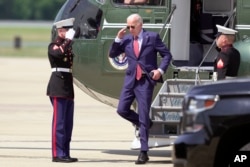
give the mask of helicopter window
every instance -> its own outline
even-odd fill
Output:
[[[234,1],[232,0],[203,0],[203,13],[222,14],[221,13],[223,14],[228,13],[229,13],[233,11],[233,5]]]
[[[104,3],[105,5],[105,0],[96,0],[97,2],[103,5]]]
[[[56,19],[57,20],[65,18],[75,17],[74,28],[76,31],[75,38],[95,39],[97,38],[100,31],[100,28],[103,15],[103,11],[97,6],[99,5],[94,4],[90,1],[84,0],[69,0],[60,11],[57,16]],[[95,0],[99,3],[103,3],[107,0]]]
[[[78,38],[93,39],[97,38],[97,36],[100,30],[100,26],[103,12],[101,11],[103,10],[98,9],[98,11],[93,14],[93,10],[92,12],[88,14],[89,13],[84,13],[84,16],[82,16],[80,21],[78,23]]]
[[[113,2],[118,4],[121,5],[156,5],[160,6],[164,5],[163,0],[113,0]]]

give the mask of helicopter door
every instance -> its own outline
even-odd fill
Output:
[[[187,62],[189,59],[189,49],[190,29],[190,5],[191,1],[189,0],[182,0],[184,1],[176,0],[172,0],[172,4],[177,6],[177,7],[173,15],[173,19],[171,25],[171,33],[170,46],[171,54],[172,52],[174,62],[178,61],[179,62]]]

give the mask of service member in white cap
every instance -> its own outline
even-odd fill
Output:
[[[215,61],[214,68],[214,73],[215,77],[214,80],[218,80],[236,77],[238,75],[238,71],[240,63],[240,54],[238,50],[233,47],[233,44],[235,40],[235,35],[237,31],[220,25],[216,25],[216,26],[218,30],[218,34],[216,40],[216,44],[220,51]]]
[[[73,28],[74,18],[70,18],[53,23],[57,30],[57,38],[49,44],[48,49],[48,57],[51,67],[51,76],[47,88],[47,95],[49,96],[53,109],[52,132],[52,162],[65,162],[65,163],[78,161],[78,159],[70,157],[70,144],[72,133],[73,127],[74,105],[74,92],[73,83],[72,68],[73,62],[72,41],[73,37],[74,39],[75,32]]]

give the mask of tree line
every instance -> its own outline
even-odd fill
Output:
[[[53,20],[61,7],[65,2],[67,0],[0,0],[0,19],[3,20]]]

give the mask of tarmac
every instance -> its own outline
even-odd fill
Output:
[[[49,99],[46,95],[46,89],[50,74],[50,66],[47,58],[18,58],[0,57],[0,167],[61,167],[66,166],[71,167],[112,167],[116,166],[121,167],[130,167],[139,166],[134,163],[138,156],[139,150],[131,150],[131,144],[134,138],[134,129],[131,124],[117,115],[116,109],[105,104],[101,103],[87,95],[75,85],[75,107],[74,126],[71,145],[71,156],[80,159],[75,163],[56,163],[51,161],[51,138],[52,108]],[[148,151],[150,161],[144,165],[150,167],[172,167],[171,156],[171,146],[167,147],[153,148]]]

